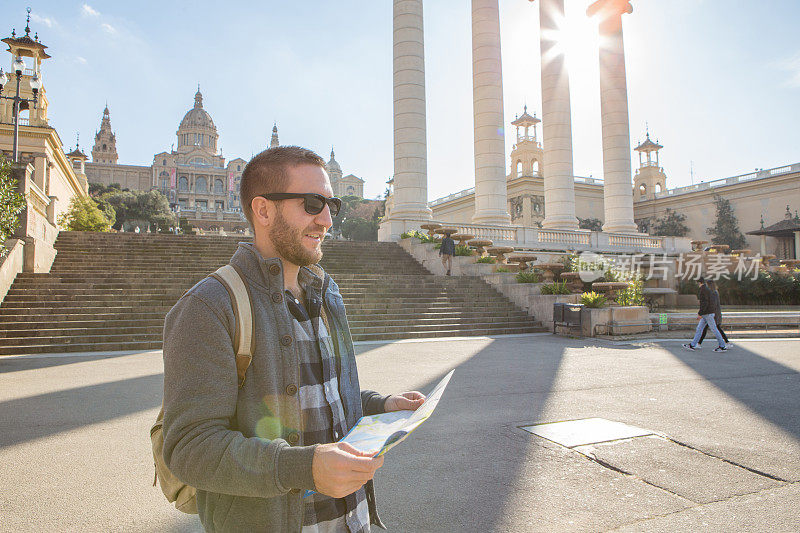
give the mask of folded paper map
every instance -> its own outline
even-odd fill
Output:
[[[452,369],[436,386],[423,403],[416,411],[403,410],[362,417],[346,436],[340,441],[348,443],[359,450],[379,456],[401,442],[432,414],[454,371]]]
[[[415,411],[403,410],[362,417],[350,431],[340,442],[345,442],[362,451],[370,453],[377,457],[381,455],[401,442],[432,414],[454,371],[452,369],[436,386],[427,397],[425,402]],[[306,490],[303,498],[313,495],[314,491]]]

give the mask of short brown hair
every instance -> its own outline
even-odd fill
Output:
[[[287,169],[293,167],[304,164],[325,167],[325,161],[317,154],[311,150],[296,146],[280,146],[265,150],[253,157],[244,169],[240,184],[240,200],[243,212],[249,223],[253,226],[252,200],[257,196],[269,193],[285,192],[287,185]]]

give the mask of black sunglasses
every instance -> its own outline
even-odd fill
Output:
[[[312,215],[316,215],[322,212],[326,204],[329,206],[332,218],[337,216],[340,210],[342,201],[337,197],[326,197],[322,195],[313,193],[268,193],[260,196],[266,199],[275,201],[288,199],[301,198],[304,200],[304,208],[307,213]]]

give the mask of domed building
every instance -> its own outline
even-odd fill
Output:
[[[198,85],[193,105],[183,116],[176,131],[177,147],[154,155],[152,166],[118,164],[116,137],[112,130],[108,105],[104,109],[100,129],[95,136],[95,145],[92,151],[93,161],[84,165],[89,183],[114,184],[133,190],[159,189],[168,199],[171,205],[180,209],[181,217],[186,217],[192,226],[209,231],[221,230],[238,232],[245,231],[248,225],[241,210],[239,191],[241,176],[248,161],[238,157],[227,162],[218,149],[219,134],[211,116],[204,107],[202,94]],[[363,196],[363,180],[351,174],[344,176],[332,150],[330,160],[326,165],[336,196]],[[269,147],[279,146],[277,125],[273,125]]]

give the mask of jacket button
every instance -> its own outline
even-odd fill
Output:
[[[279,292],[274,292],[271,297],[273,302],[278,303],[282,302],[283,298],[283,295]]]
[[[297,393],[298,389],[296,385],[292,384],[291,384],[286,387],[286,393],[291,396],[295,395]]]
[[[279,266],[275,264],[271,264],[269,268],[269,273],[273,275],[279,275],[281,270]]]
[[[292,337],[289,335],[284,335],[281,339],[280,341],[281,345],[285,346],[287,347],[291,345],[293,341]]]
[[[295,432],[291,432],[288,436],[287,438],[288,442],[292,445],[295,445],[299,443],[300,437],[299,433]]]

